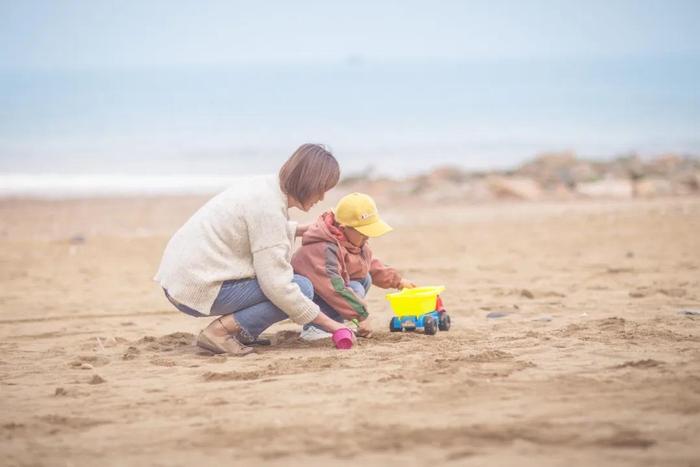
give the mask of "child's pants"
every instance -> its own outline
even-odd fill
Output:
[[[248,344],[255,340],[263,331],[273,324],[288,318],[286,314],[268,300],[260,288],[256,278],[224,282],[213,305],[209,316],[219,316],[233,314],[237,322],[248,335],[250,342],[242,342]],[[310,280],[304,276],[295,274],[292,282],[296,283],[304,295],[310,299],[314,298],[313,287]],[[202,317],[207,316],[176,301],[165,291],[166,296],[176,308],[182,312],[195,317]]]
[[[366,295],[372,284],[371,275],[368,274],[363,280],[352,280],[348,283],[348,287],[352,289],[358,296],[364,298]],[[322,312],[332,319],[343,324],[344,321],[343,317],[334,309],[329,305],[319,296],[314,296],[313,301],[318,304]],[[320,327],[312,323],[305,324],[303,329],[307,329],[312,326],[321,329]]]

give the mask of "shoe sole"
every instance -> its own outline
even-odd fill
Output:
[[[197,346],[214,354],[219,354],[226,353],[226,351],[220,348],[214,343],[209,340],[206,336],[200,334],[197,339],[196,344]]]

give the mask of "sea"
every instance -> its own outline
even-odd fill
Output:
[[[501,169],[515,166],[542,153],[569,151],[586,158],[603,159],[632,154],[648,157],[670,152],[687,155],[700,155],[700,56],[596,58],[592,59],[488,60],[397,62],[371,62],[353,58],[339,63],[305,63],[78,69],[0,69],[0,196],[64,197],[216,192],[238,176],[274,172],[299,145],[306,142],[326,144],[338,159],[344,175],[402,177],[449,165],[471,170]]]

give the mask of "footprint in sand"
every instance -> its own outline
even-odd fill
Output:
[[[670,297],[678,298],[686,296],[686,290],[685,290],[681,288],[672,288],[668,289],[658,289],[657,292],[663,295]]]
[[[86,369],[91,369],[95,367],[99,367],[104,366],[110,363],[110,361],[108,357],[97,355],[79,355],[77,358],[69,363],[69,366],[73,368]]]
[[[642,360],[632,361],[627,361],[621,364],[611,367],[617,369],[628,368],[635,368],[640,369],[655,368],[664,365],[664,362],[659,361],[652,359],[646,359]]]
[[[138,357],[138,356],[141,352],[140,349],[134,346],[129,346],[122,356],[123,361],[124,360],[132,360]]]
[[[79,417],[70,417],[53,414],[37,417],[40,421],[53,427],[49,432],[54,432],[56,426],[64,429],[75,430],[86,429],[97,426],[110,423],[109,421]]]
[[[87,382],[87,384],[95,385],[98,384],[102,384],[106,382],[106,380],[100,376],[96,374],[95,373]]]
[[[617,317],[610,317],[612,318],[607,318],[599,321],[597,325],[599,329],[604,330],[624,330],[625,326],[627,322],[625,319]]]
[[[75,398],[89,395],[74,388],[56,387],[52,397],[68,397]]]
[[[640,433],[635,430],[621,430],[609,437],[597,440],[596,444],[608,447],[619,448],[646,448],[654,445],[657,441],[643,437]]]
[[[155,358],[149,361],[152,365],[166,367],[172,367],[176,366],[176,362],[172,360],[163,358]]]
[[[205,372],[202,376],[205,382],[228,381],[244,381],[260,379],[261,377],[272,376],[272,375],[256,371],[230,371],[228,372]]]
[[[530,290],[524,289],[521,292],[521,296],[522,296],[529,299],[534,299],[534,295]]]
[[[189,347],[192,347],[195,337],[192,333],[177,332],[159,337],[151,336],[146,336],[132,343],[132,346],[136,348],[144,348],[151,351],[158,352],[166,352]]]
[[[630,273],[634,273],[635,269],[627,267],[607,267],[606,272],[609,274],[617,274]]]

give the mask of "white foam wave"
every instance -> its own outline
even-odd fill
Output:
[[[9,197],[51,199],[94,197],[206,194],[216,193],[232,185],[236,181],[236,176],[204,175],[138,175],[116,174],[0,174],[0,197]]]

